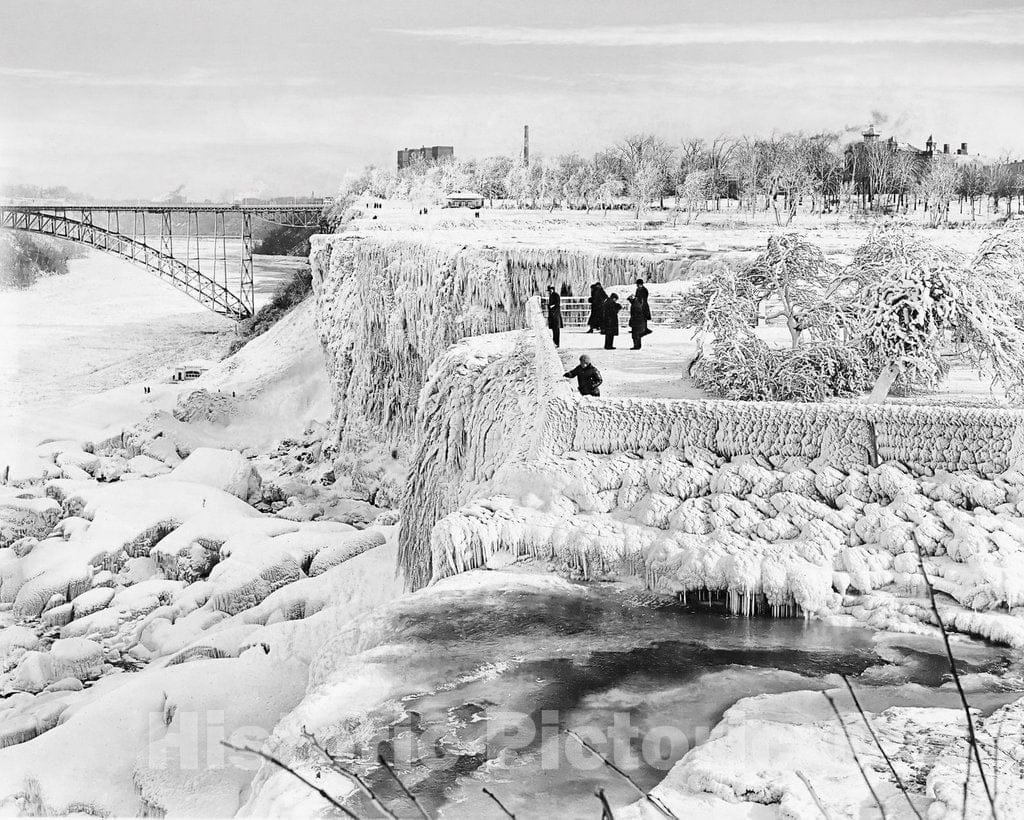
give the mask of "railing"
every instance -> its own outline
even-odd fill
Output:
[[[590,308],[589,297],[579,296],[562,296],[561,301],[561,310],[564,327],[586,327],[590,314]],[[671,325],[675,323],[675,318],[678,311],[678,300],[668,297],[650,296],[648,301],[651,311],[651,324]],[[620,325],[628,321],[628,315],[629,304],[624,298],[622,301],[623,309],[620,313]],[[542,303],[542,309],[546,317],[546,299]]]

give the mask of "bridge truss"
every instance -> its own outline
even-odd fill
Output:
[[[252,316],[255,311],[253,280],[253,218],[291,227],[324,229],[322,203],[247,206],[227,205],[99,205],[61,204],[33,205],[0,203],[0,227],[55,237],[83,244],[121,257],[142,266],[215,312],[238,320]],[[237,253],[229,253],[228,240],[241,243]]]

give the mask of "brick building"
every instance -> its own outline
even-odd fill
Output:
[[[453,146],[430,146],[417,149],[404,148],[397,152],[397,166],[399,171],[418,162],[438,162],[455,158]]]

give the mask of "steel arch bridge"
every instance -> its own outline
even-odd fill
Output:
[[[16,204],[0,203],[0,227],[64,239],[108,252],[144,267],[214,312],[236,319],[251,317],[254,312],[252,222],[254,218],[290,227],[317,228],[322,226],[324,203],[314,202],[288,205],[172,205]],[[227,240],[241,241],[240,253],[228,255]],[[213,233],[200,233],[200,217],[207,226],[212,218]],[[159,244],[150,243],[158,235],[150,230],[158,219],[159,223]],[[212,241],[212,256],[200,253],[201,239],[208,252]],[[227,230],[229,222],[239,229]]]

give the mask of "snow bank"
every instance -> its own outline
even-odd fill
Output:
[[[163,813],[191,816],[231,816],[237,809],[240,796],[255,770],[248,758],[228,751],[218,743],[221,739],[243,744],[261,741],[284,713],[297,703],[305,689],[305,665],[255,649],[242,657],[151,669],[123,679],[120,686],[91,700],[67,719],[30,743],[0,750],[0,808],[38,814],[62,815],[81,811],[118,816]],[[102,749],[102,754],[82,753],[90,749]]]
[[[991,817],[976,768],[971,779],[966,816],[962,812],[967,753],[964,713],[954,698],[925,696],[914,687],[884,688],[860,693],[873,729],[908,791],[904,797],[869,732],[845,691],[831,690],[850,738],[849,742],[822,692],[801,691],[744,698],[728,709],[707,740],[686,755],[650,794],[677,816],[782,817],[811,820],[822,816],[841,817],[878,816],[878,807],[849,748],[851,742],[875,793],[890,817],[914,817],[907,798],[926,817]],[[988,780],[999,782],[998,816],[1019,816],[1023,805],[1014,734],[1020,730],[1024,701],[1018,701],[974,721]],[[662,816],[643,800],[615,813],[626,820],[638,820]],[[878,710],[871,702],[887,702],[896,704]],[[911,704],[930,701],[927,708]]]

